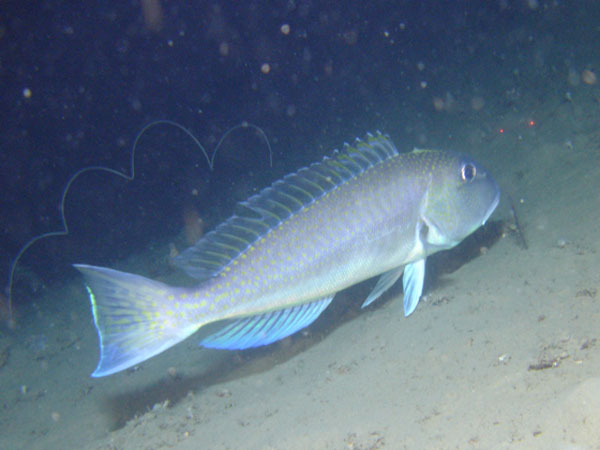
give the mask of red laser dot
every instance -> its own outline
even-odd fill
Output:
[[[500,129],[499,130],[500,135],[501,134],[504,133],[504,129],[502,128]]]
[[[530,127],[535,125],[535,121],[534,120],[530,120],[528,124],[529,124]]]

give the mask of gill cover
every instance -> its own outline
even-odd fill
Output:
[[[439,166],[433,171],[427,191],[422,217],[423,221],[427,227],[424,234],[424,244],[439,248],[449,248],[455,245],[484,223],[492,213],[498,204],[500,193],[498,185],[486,170],[479,164],[469,157],[453,153],[446,153],[449,160]]]

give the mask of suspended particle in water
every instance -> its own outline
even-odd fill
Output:
[[[345,31],[342,35],[342,37],[346,44],[350,45],[354,45],[357,43],[358,37],[358,32],[353,29]]]
[[[582,79],[586,84],[591,85],[595,84],[597,81],[597,77],[595,73],[591,70],[587,69],[582,72]]]
[[[471,105],[472,109],[476,111],[480,111],[485,105],[485,101],[482,97],[478,96],[476,96],[471,99]]]
[[[226,42],[221,42],[219,46],[219,52],[221,56],[227,56],[229,53],[229,44]]]
[[[261,72],[264,74],[268,74],[270,72],[271,68],[270,64],[268,63],[263,63],[261,66]]]
[[[158,32],[162,29],[163,23],[163,16],[164,16],[160,0],[142,0],[141,3],[142,7],[142,11],[146,28],[150,31],[154,32]]]
[[[567,80],[569,85],[575,87],[579,85],[580,83],[580,77],[579,72],[572,68],[571,67],[568,71]]]
[[[433,105],[435,110],[438,111],[443,111],[445,108],[445,104],[444,100],[440,97],[434,97],[433,100]]]

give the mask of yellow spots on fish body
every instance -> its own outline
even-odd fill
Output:
[[[215,304],[220,302],[221,300],[226,299],[229,297],[229,293],[228,292],[224,292],[219,294],[214,297],[213,301]],[[211,304],[211,310],[212,312],[212,307],[215,305]]]

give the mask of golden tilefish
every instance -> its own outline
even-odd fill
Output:
[[[469,157],[451,152],[424,150],[400,153],[386,135],[376,133],[345,147],[331,156],[287,176],[238,205],[234,215],[175,258],[176,265],[200,283],[195,287],[175,287],[137,275],[89,265],[74,265],[84,275],[100,343],[100,360],[92,376],[99,377],[122,371],[154,356],[184,340],[206,324],[224,320],[223,327],[201,341],[204,347],[227,349],[244,349],[270,344],[293,334],[315,321],[339,291],[378,275],[379,280],[364,302],[363,307],[376,300],[402,276],[404,314],[408,316],[415,310],[423,289],[426,257],[437,251],[453,247],[485,222],[497,206],[500,194],[498,186],[486,170]]]

